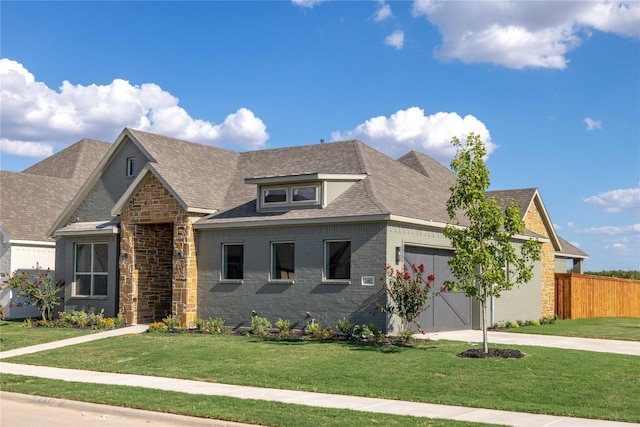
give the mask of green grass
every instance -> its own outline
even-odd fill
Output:
[[[488,424],[363,412],[338,409],[330,409],[265,401],[213,396],[199,395],[155,390],[151,392],[144,388],[68,382],[12,375],[1,375],[0,380],[1,389],[6,391],[90,402],[207,418],[261,425],[302,427],[359,426],[379,425],[405,427],[486,427]]]
[[[548,324],[537,326],[525,326],[518,328],[510,328],[503,331],[507,332],[562,336],[609,339],[632,341],[640,341],[640,318],[621,317],[619,318],[604,318],[572,319],[558,320],[553,324]]]
[[[5,351],[17,348],[45,343],[90,334],[98,331],[67,328],[26,327],[24,320],[6,320],[0,322],[0,351]]]
[[[473,359],[459,358],[455,355],[469,348],[468,344],[443,341],[419,343],[413,347],[382,347],[354,342],[289,341],[266,340],[239,336],[222,336],[187,334],[143,334],[108,339],[9,359],[14,362],[83,369],[181,378],[224,383],[427,402],[537,413],[640,422],[640,410],[637,404],[640,388],[637,357],[624,355],[533,347],[509,346],[527,353],[524,359]]]

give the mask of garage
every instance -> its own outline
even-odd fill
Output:
[[[421,313],[419,320],[421,327],[428,332],[472,329],[472,299],[468,298],[463,292],[445,292],[431,300],[428,308]],[[453,251],[412,246],[405,246],[404,253],[404,261],[409,269],[412,265],[424,265],[426,275],[433,274],[435,278],[434,289],[438,291],[446,280],[455,280],[448,266],[448,261],[453,255]]]

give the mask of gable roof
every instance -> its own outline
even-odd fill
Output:
[[[48,242],[48,229],[72,198],[75,193],[94,168],[111,144],[97,140],[83,139],[19,173],[0,170],[0,227],[9,240]]]
[[[41,161],[22,171],[22,173],[69,179],[78,183],[78,186],[84,183],[95,167],[111,147],[111,143],[85,138],[73,144],[61,151]]]
[[[198,227],[203,227],[236,223],[255,224],[283,222],[295,220],[312,220],[355,217],[366,218],[385,216],[389,219],[393,216],[445,223],[448,218],[445,207],[448,189],[445,185],[434,185],[434,179],[424,175],[413,169],[356,140],[241,153],[241,159],[222,210],[197,222]],[[244,183],[246,178],[283,176],[296,176],[306,174],[340,174],[367,176],[353,185],[329,205],[322,209],[289,210],[276,213],[256,211],[256,189],[254,185]]]
[[[504,208],[514,200],[520,207],[520,214],[523,219],[532,204],[535,204],[539,211],[548,234],[555,250],[556,256],[567,256],[573,258],[588,258],[587,254],[576,247],[556,234],[555,228],[548,214],[537,188],[527,188],[523,189],[491,191],[486,193],[489,197],[496,196]]]

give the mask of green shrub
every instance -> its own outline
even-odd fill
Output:
[[[401,329],[398,333],[398,338],[402,341],[406,343],[410,343],[414,341],[415,340],[414,335],[414,331],[411,329]]]
[[[222,334],[224,331],[224,325],[225,321],[221,317],[213,318],[209,317],[209,318],[205,320],[201,320],[201,324],[199,328],[201,332],[213,334]]]
[[[345,335],[349,335],[352,331],[354,326],[353,320],[352,322],[351,320],[344,317],[337,321],[337,327],[340,332]]]
[[[290,332],[291,324],[292,323],[288,320],[279,318],[276,322],[275,325],[279,332],[279,336],[288,336]]]
[[[308,322],[306,326],[306,330],[308,334],[316,338],[321,338],[322,334],[322,329],[319,323],[318,324],[315,320],[311,320],[311,322]]]
[[[267,336],[272,325],[267,318],[258,316],[253,316],[251,320],[251,326],[253,334],[259,336]]]
[[[162,319],[162,321],[166,327],[170,330],[171,330],[179,328],[180,324],[180,320],[178,316],[170,315]]]
[[[154,322],[149,325],[148,333],[162,333],[166,331],[167,327],[164,322]]]
[[[368,325],[355,325],[354,328],[354,336],[358,338],[367,339],[373,338],[373,333],[370,329]]]

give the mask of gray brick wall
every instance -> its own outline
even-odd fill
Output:
[[[119,277],[117,273],[118,253],[117,236],[94,236],[92,237],[63,237],[58,239],[56,247],[56,266],[57,276],[65,281],[64,298],[64,311],[70,311],[77,310],[98,313],[103,309],[105,317],[114,317],[118,314],[116,305],[118,288],[117,283]],[[109,269],[107,297],[98,296],[96,297],[73,297],[73,291],[74,281],[75,243],[108,243],[109,247],[108,260],[108,271]]]
[[[330,326],[335,329],[337,320],[344,316],[359,324],[375,323],[382,328],[386,327],[386,316],[375,309],[375,301],[382,303],[384,296],[379,278],[383,275],[386,252],[386,232],[384,223],[363,223],[357,224],[256,228],[225,230],[199,230],[197,237],[198,269],[198,318],[223,317],[227,325],[235,327],[250,326],[252,311],[274,323],[279,318],[290,320],[293,328],[304,328],[307,322],[314,318],[323,327]],[[328,239],[351,240],[351,279],[349,284],[323,282],[322,275],[324,260],[324,242]],[[275,241],[295,241],[295,283],[269,282],[271,243]],[[242,284],[221,282],[222,243],[244,243],[244,279]],[[361,281],[362,276],[374,276],[374,286],[362,286]]]
[[[147,162],[146,157],[132,142],[127,142],[113,158],[100,179],[81,203],[77,210],[70,216],[70,222],[85,222],[107,220],[111,218],[111,209],[133,181],[135,177],[129,177],[125,176],[127,157],[135,157],[134,168],[135,175],[137,175]]]

